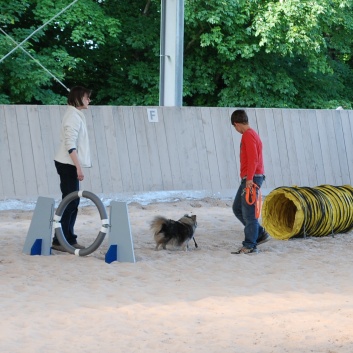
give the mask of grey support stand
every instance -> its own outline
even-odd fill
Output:
[[[110,205],[110,225],[108,225],[109,220],[106,217],[106,213],[105,208],[97,196],[87,191],[82,191],[69,194],[59,205],[54,216],[55,200],[51,198],[39,197],[38,199],[24,246],[23,253],[30,255],[51,255],[52,231],[54,226],[57,237],[62,246],[69,252],[79,256],[85,256],[96,250],[102,242],[107,231],[106,226],[110,227],[109,236],[108,250],[105,256],[105,262],[110,264],[114,261],[136,263],[135,258],[132,238],[131,234],[129,217],[126,203],[122,202],[112,201]],[[60,220],[68,202],[73,199],[82,196],[91,199],[98,206],[102,221],[102,227],[96,240],[90,247],[83,249],[76,249],[68,244],[62,233]]]
[[[52,229],[52,223],[54,211],[55,201],[53,198],[39,197],[38,198],[34,212],[23,249],[23,254],[34,255],[51,255]]]
[[[129,216],[128,215],[127,204],[123,202],[112,201],[110,205],[110,220],[109,243],[108,242],[109,247],[105,257],[105,262],[110,263],[114,261],[136,263],[135,258],[133,245],[131,233],[130,228]]]

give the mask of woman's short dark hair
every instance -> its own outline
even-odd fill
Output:
[[[89,98],[90,96],[92,91],[81,86],[77,86],[75,87],[74,87],[70,90],[67,101],[68,105],[74,106],[75,107],[79,107],[84,105],[82,100],[86,93]]]
[[[233,126],[235,122],[236,123],[248,124],[248,118],[247,114],[244,109],[240,109],[235,111],[234,111],[231,116],[231,123]]]

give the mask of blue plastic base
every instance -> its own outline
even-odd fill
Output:
[[[105,256],[105,262],[109,264],[115,261],[118,261],[118,245],[111,245],[108,250]]]
[[[31,248],[30,255],[41,255],[42,253],[42,239],[36,239],[32,247]]]

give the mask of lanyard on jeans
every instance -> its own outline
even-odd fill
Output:
[[[251,205],[255,204],[255,217],[258,219],[260,217],[261,213],[262,201],[262,197],[261,190],[257,184],[253,183],[253,187],[250,188],[248,187],[245,188],[245,199],[247,203],[247,204]],[[256,187],[258,190],[258,192],[255,191]]]

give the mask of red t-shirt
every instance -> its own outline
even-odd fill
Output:
[[[253,129],[249,128],[242,135],[240,147],[240,177],[243,178],[246,176],[248,180],[253,180],[254,174],[264,174],[264,168],[262,152],[262,144],[261,140],[259,136]]]

